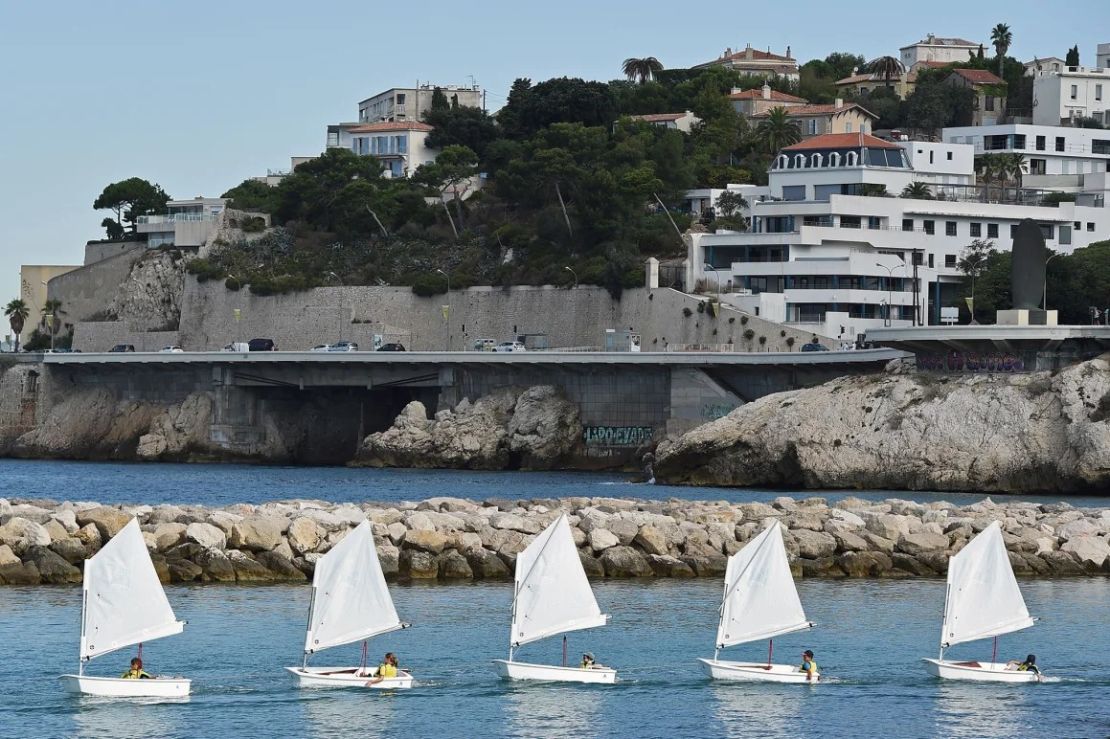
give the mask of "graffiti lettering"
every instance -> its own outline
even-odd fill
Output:
[[[986,354],[954,352],[937,355],[927,354],[920,354],[915,357],[918,370],[931,371],[981,373],[1012,373],[1025,371],[1026,363],[1021,356],[1012,354]]]
[[[703,418],[709,420],[715,420],[724,417],[733,411],[738,406],[734,404],[724,403],[705,403],[700,410]]]
[[[651,443],[654,435],[654,428],[650,426],[626,426],[620,427],[598,426],[584,428],[583,435],[584,443],[588,446],[623,447],[636,447]]]

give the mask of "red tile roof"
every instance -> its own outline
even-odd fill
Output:
[[[432,131],[433,127],[425,123],[413,121],[387,121],[383,122],[360,124],[348,129],[349,133],[376,133],[394,131],[418,131],[425,132]]]
[[[839,107],[834,104],[820,104],[796,106],[784,108],[788,117],[805,117],[825,115],[833,115],[854,109],[857,109],[869,117],[877,119],[879,117],[856,103],[846,103]],[[764,111],[751,116],[755,118],[763,118],[769,116],[770,111]]]
[[[677,121],[689,114],[684,113],[667,113],[651,114],[637,115],[629,116],[634,120],[638,120],[651,123]]]
[[[987,84],[994,85],[1005,84],[1004,80],[991,72],[986,70],[957,68],[952,70],[954,74],[959,75],[973,84]]]
[[[815,136],[783,149],[783,151],[796,151],[816,149],[835,149],[858,148],[863,147],[881,149],[895,149],[900,148],[895,144],[878,138],[869,134],[859,133],[839,133]]]
[[[732,100],[764,100],[761,87],[752,89],[732,93],[728,96]],[[809,100],[775,90],[771,90],[769,100],[777,102],[788,102],[806,104]]]
[[[748,59],[749,50],[751,54],[751,60],[768,61],[794,61],[793,57],[779,55],[764,51],[752,48],[746,48],[727,55],[722,55],[719,59],[726,60],[743,61]]]

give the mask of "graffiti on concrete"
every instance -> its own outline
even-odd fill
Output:
[[[650,426],[592,426],[584,428],[583,435],[584,443],[588,446],[617,447],[637,447],[652,443],[654,433],[654,428]]]
[[[702,418],[706,420],[715,420],[726,416],[739,406],[734,403],[704,403],[701,409]]]
[[[1026,362],[1020,355],[1005,353],[991,354],[967,353],[954,351],[946,354],[920,354],[915,358],[918,370],[955,372],[986,373],[998,372],[1007,373],[1023,372],[1026,368]]]

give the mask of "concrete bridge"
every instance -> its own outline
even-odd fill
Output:
[[[230,452],[248,455],[276,414],[295,414],[310,405],[329,419],[299,461],[336,462],[350,460],[364,435],[388,427],[406,403],[420,399],[431,413],[479,398],[501,388],[555,385],[578,406],[584,430],[584,465],[613,466],[628,464],[666,435],[680,433],[724,415],[744,403],[775,392],[816,385],[842,375],[875,373],[903,353],[893,349],[838,352],[787,353],[469,352],[307,352],[49,353],[40,359],[55,398],[63,398],[67,388],[108,388],[120,399],[171,404],[199,391],[213,392],[216,402],[211,437]]]

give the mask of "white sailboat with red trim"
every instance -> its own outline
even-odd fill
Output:
[[[728,560],[714,658],[699,658],[711,678],[723,680],[792,683],[807,683],[819,679],[819,675],[810,676],[794,665],[772,663],[774,637],[812,628],[815,624],[806,618],[791,572],[779,522],[777,520]],[[768,658],[765,663],[726,661],[719,659],[720,650],[731,646],[768,639]]]
[[[102,548],[85,562],[82,589],[83,600],[78,674],[63,675],[60,679],[68,692],[107,697],[147,697],[176,698],[189,696],[191,680],[179,677],[157,677],[138,679],[85,675],[85,664],[94,658],[137,644],[141,655],[142,643],[181,633],[186,623],[176,619],[153,565],[137,520],[133,518]]]
[[[1040,672],[1019,670],[1016,662],[997,662],[997,636],[1029,628],[1034,625],[1019,588],[1005,546],[1000,525],[996,520],[948,561],[947,589],[939,655],[937,659],[924,658],[927,670],[936,677],[951,680],[1016,683],[1036,682],[1040,680]],[[990,662],[974,660],[956,661],[944,659],[944,650],[955,644],[993,638],[992,658]]]
[[[296,677],[301,687],[366,687],[380,689],[404,689],[413,687],[413,678],[409,672],[399,669],[396,676],[377,680],[379,667],[367,665],[367,641],[373,637],[408,627],[398,616],[382,571],[369,521],[364,521],[316,562],[302,666],[285,668]],[[362,641],[362,663],[357,666],[308,666],[308,658],[317,651]]]

